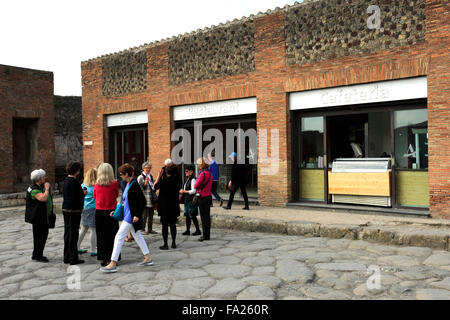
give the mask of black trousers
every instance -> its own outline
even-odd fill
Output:
[[[241,182],[237,184],[232,184],[232,185],[230,189],[230,195],[227,206],[231,208],[231,207],[236,191],[240,188],[244,199],[245,205],[247,208],[249,204],[248,202],[248,198],[246,190],[246,184],[242,182]]]
[[[172,244],[176,242],[176,237],[177,231],[175,222],[171,223],[162,223],[162,233],[164,244],[165,245],[167,245],[168,241],[168,232],[170,226],[170,231],[172,240]]]
[[[203,197],[199,198],[199,209],[201,218],[203,234],[203,238],[209,240],[210,238],[211,219],[210,214],[210,208],[212,201],[212,196],[206,196],[208,197]]]
[[[35,259],[39,259],[43,257],[43,253],[48,236],[49,230],[48,225],[46,224],[34,224],[36,223],[32,224],[33,238],[33,249],[32,258]]]
[[[64,222],[64,263],[70,263],[75,262],[79,260],[77,242],[78,244],[79,230],[81,218],[81,213],[63,212]]]
[[[114,246],[114,241],[116,234],[119,229],[119,222],[110,216],[111,211],[115,210],[96,210],[96,223],[97,245],[97,260],[104,261],[110,261],[112,254]]]

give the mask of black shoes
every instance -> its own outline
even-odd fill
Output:
[[[200,242],[210,240],[210,238],[201,237],[198,239]]]
[[[192,234],[194,236],[201,235],[201,232],[198,230],[196,231]],[[186,232],[182,233],[182,235],[190,235],[190,231],[184,231]]]
[[[171,246],[172,249],[176,249],[177,247],[175,242],[173,242]]]
[[[226,207],[223,207],[223,209],[229,210],[232,208],[228,206],[224,206]]]
[[[249,210],[249,208],[250,207],[246,206],[242,209],[245,210]]]
[[[70,265],[73,265],[82,264],[86,261],[80,259],[79,260],[71,262],[70,261]]]
[[[223,199],[221,199],[220,202],[220,207],[224,206],[223,205]]]
[[[46,258],[48,257],[42,256],[44,257],[36,258],[32,257],[32,260],[39,262],[47,263],[50,261]]]
[[[167,244],[164,245],[159,247],[160,250],[168,250],[169,248]]]

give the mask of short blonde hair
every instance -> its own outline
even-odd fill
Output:
[[[97,171],[97,179],[96,183],[99,185],[109,185],[112,181],[116,180],[114,178],[114,174],[112,166],[108,163],[101,163],[98,168]]]
[[[209,164],[207,159],[203,157],[197,159],[196,163],[198,166],[199,170],[209,169],[207,168],[209,168]]]
[[[88,170],[84,178],[84,182],[83,180],[84,185],[88,186],[90,187],[95,185],[97,178],[97,170],[96,168],[92,168]]]

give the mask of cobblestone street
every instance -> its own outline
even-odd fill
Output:
[[[0,299],[207,299],[417,299],[450,299],[450,252],[420,247],[389,246],[358,240],[317,238],[213,229],[211,233],[212,241],[200,242],[194,236],[181,236],[185,226],[179,224],[177,239],[178,248],[167,251],[158,250],[162,242],[160,226],[156,227],[157,235],[145,235],[155,265],[144,267],[136,266],[143,258],[135,242],[124,244],[122,258],[116,274],[103,274],[96,259],[86,254],[81,256],[86,262],[80,265],[80,289],[69,289],[68,282],[76,274],[68,272],[69,265],[63,264],[63,218],[58,214],[56,228],[50,230],[44,254],[51,261],[47,264],[31,261],[32,243],[31,225],[23,222],[23,211],[11,210],[0,215]],[[380,276],[380,286],[371,290],[367,283],[376,283],[377,269]],[[89,244],[89,232],[81,246],[86,250]]]

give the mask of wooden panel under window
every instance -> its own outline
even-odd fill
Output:
[[[328,174],[329,194],[356,195],[385,196],[390,196],[390,171],[377,173],[341,172],[329,172]]]
[[[300,199],[307,200],[324,201],[324,169],[300,169]]]
[[[397,203],[402,206],[425,207],[429,207],[429,196],[428,173],[427,171],[397,171],[396,174],[396,185]]]

